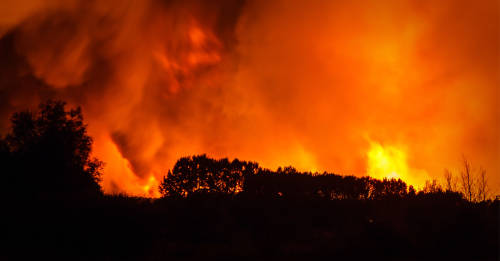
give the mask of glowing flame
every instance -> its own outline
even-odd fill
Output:
[[[111,173],[120,173],[120,177],[109,175],[104,175],[101,183],[106,193],[114,194],[123,193],[124,188],[126,188],[126,192],[131,195],[157,198],[161,196],[158,190],[159,181],[155,177],[153,173],[148,177],[143,179],[139,178],[132,170],[130,162],[122,156],[117,147],[108,137],[101,137],[99,141],[101,145],[95,148],[96,152],[95,153],[106,159],[105,166],[105,170]]]
[[[371,142],[371,147],[367,154],[368,160],[368,164],[367,174],[373,177],[382,179],[383,178],[392,178],[399,179],[397,178],[405,179],[408,175],[408,167],[406,161],[406,154],[402,150],[395,147],[391,146],[382,147],[379,143]]]
[[[105,193],[123,193],[140,196],[157,196],[156,185],[180,157],[205,153],[214,158],[225,157],[256,161],[263,167],[272,169],[291,165],[301,171],[324,171],[361,176],[367,174],[377,178],[400,178],[409,184],[422,186],[426,179],[440,178],[443,168],[456,169],[462,153],[472,156],[471,160],[485,167],[492,183],[500,184],[499,150],[500,146],[499,50],[497,1],[394,1],[389,4],[376,1],[213,1],[82,1],[3,0],[0,4],[0,134],[8,129],[8,114],[32,107],[46,98],[63,99],[73,106],[82,106],[90,137],[94,138],[94,155],[105,162],[102,184]],[[366,134],[376,140],[367,144],[363,138]]]
[[[157,198],[161,196],[158,190],[159,183],[155,177],[151,175],[147,181],[147,184],[143,186],[143,188],[145,195],[152,197]]]
[[[403,148],[395,146],[387,145],[383,146],[379,143],[370,141],[370,149],[367,153],[367,175],[380,179],[386,178],[391,179],[401,179],[409,185],[412,185],[416,187],[421,187],[429,177],[426,171],[412,168],[408,164],[407,153]]]

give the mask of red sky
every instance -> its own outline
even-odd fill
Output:
[[[103,185],[106,192],[155,195],[156,183],[180,156],[204,153],[214,157],[228,157],[256,161],[269,168],[291,164],[299,169],[381,177],[395,174],[412,184],[421,186],[426,179],[441,179],[445,167],[458,176],[462,154],[477,168],[486,168],[492,193],[500,193],[500,104],[499,1],[483,1],[247,1],[81,1],[6,0],[0,3],[0,53],[4,59],[0,63],[1,116],[34,105],[46,98],[59,98],[83,107],[90,134],[95,138],[94,153],[106,163]],[[7,124],[5,116],[1,126],[4,132]]]

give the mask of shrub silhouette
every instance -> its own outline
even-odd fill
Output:
[[[96,196],[102,194],[98,183],[103,162],[90,157],[92,140],[87,134],[80,108],[66,110],[64,101],[49,101],[41,104],[37,112],[26,111],[14,113],[11,119],[11,130],[4,139],[0,139],[0,155],[2,163],[7,167],[4,176],[7,184],[5,192],[18,196],[41,199],[66,198]]]

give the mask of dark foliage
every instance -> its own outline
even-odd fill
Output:
[[[167,175],[163,180],[160,186],[160,192],[165,196],[183,197],[195,193],[213,193],[234,194],[242,190],[243,182],[243,177],[254,173],[259,166],[255,163],[236,160],[230,161],[226,158],[217,160],[206,157],[206,155],[199,155],[201,156],[183,157],[177,161],[172,171],[169,171]]]
[[[275,197],[296,198],[351,199],[351,200],[397,198],[402,198],[410,196],[406,183],[399,179],[386,179],[380,180],[367,177],[344,176],[330,173],[316,174],[304,172],[299,172],[293,167],[280,168],[276,171],[260,168],[257,163],[235,160],[231,162],[226,158],[218,160],[202,156],[185,157],[178,160],[173,169],[164,178],[160,186],[160,192],[165,197],[186,197],[195,193],[219,193],[231,195],[240,192],[248,196]]]
[[[3,190],[6,195],[38,200],[83,197],[94,197],[101,194],[100,187],[98,183],[102,163],[96,159],[90,157],[92,140],[87,134],[80,108],[66,111],[64,102],[58,101],[49,101],[40,105],[38,112],[25,111],[14,114],[11,119],[12,125],[11,131],[7,134],[5,138],[0,140],[0,155],[3,169],[2,174],[4,183]]]

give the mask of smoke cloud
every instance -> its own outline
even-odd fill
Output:
[[[486,168],[493,188],[500,187],[500,140],[499,3],[493,0],[474,3],[467,1],[248,1],[61,1],[26,0],[22,1],[2,1],[0,7],[0,132],[8,129],[8,115],[14,111],[33,107],[46,98],[57,98],[82,106],[94,144],[95,155],[106,162],[103,184],[105,192],[157,196],[156,184],[180,156],[204,153],[217,157],[234,157],[256,161],[269,168],[291,164],[302,170],[325,171],[366,176],[369,152],[374,145],[379,149],[388,148],[401,154],[409,170],[402,178],[419,187],[427,179],[441,179],[444,167],[458,173],[461,155],[465,154],[471,162]]]

